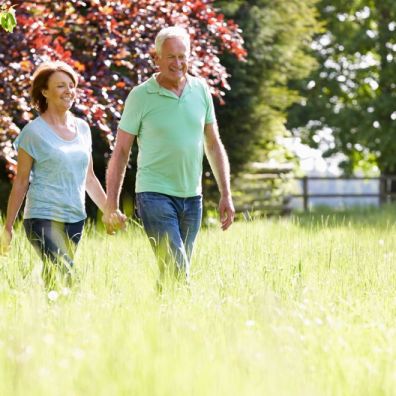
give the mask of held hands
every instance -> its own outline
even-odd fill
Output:
[[[106,229],[106,232],[111,235],[114,235],[117,231],[121,229],[125,229],[126,225],[127,216],[122,213],[118,208],[117,210],[111,211],[106,210],[103,215],[102,219]]]
[[[233,203],[232,198],[229,194],[228,196],[222,196],[220,199],[219,205],[219,209],[221,225],[222,230],[224,231],[228,229],[234,220],[235,211]]]
[[[9,251],[11,243],[12,237],[12,229],[11,231],[7,229],[4,227],[0,232],[0,256],[2,256],[7,255],[7,254]]]

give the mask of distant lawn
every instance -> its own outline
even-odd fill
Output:
[[[383,209],[357,210],[334,214],[323,212],[237,223],[225,234],[216,228],[205,229],[200,234],[194,257],[191,290],[168,286],[160,297],[155,290],[157,270],[148,242],[139,228],[132,227],[125,233],[112,238],[90,227],[84,237],[76,260],[80,280],[72,290],[59,290],[48,298],[40,284],[39,261],[29,246],[20,228],[17,232],[12,252],[8,258],[0,258],[0,395],[250,395],[394,395],[396,387],[395,365],[396,355],[396,207],[389,206]]]

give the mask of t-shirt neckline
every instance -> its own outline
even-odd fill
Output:
[[[44,124],[50,132],[63,142],[67,143],[71,143],[75,141],[78,138],[79,134],[78,125],[76,119],[77,118],[73,116],[75,127],[76,132],[74,137],[72,139],[68,140],[61,137],[42,116],[39,116],[39,118]]]

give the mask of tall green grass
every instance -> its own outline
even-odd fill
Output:
[[[58,290],[58,297],[46,294],[40,280],[40,262],[26,240],[21,229],[17,230],[11,254],[6,258],[0,258],[0,395],[9,395],[352,395],[392,395],[396,393],[396,243],[395,208],[338,214],[322,213],[279,219],[264,219],[238,223],[225,233],[213,228],[202,230],[197,241],[193,262],[191,287],[167,287],[160,296],[155,289],[157,268],[148,242],[139,227],[130,227],[127,232],[111,237],[89,226],[79,248],[76,262],[80,279],[71,290]]]

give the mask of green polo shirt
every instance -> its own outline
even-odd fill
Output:
[[[204,150],[204,126],[215,122],[215,116],[213,102],[208,86],[202,79],[188,75],[185,87],[180,97],[159,85],[154,76],[133,89],[127,98],[119,126],[123,131],[136,135],[139,149],[138,158],[138,167],[136,181],[136,192],[156,192],[179,197],[191,197],[201,194],[202,161]]]

